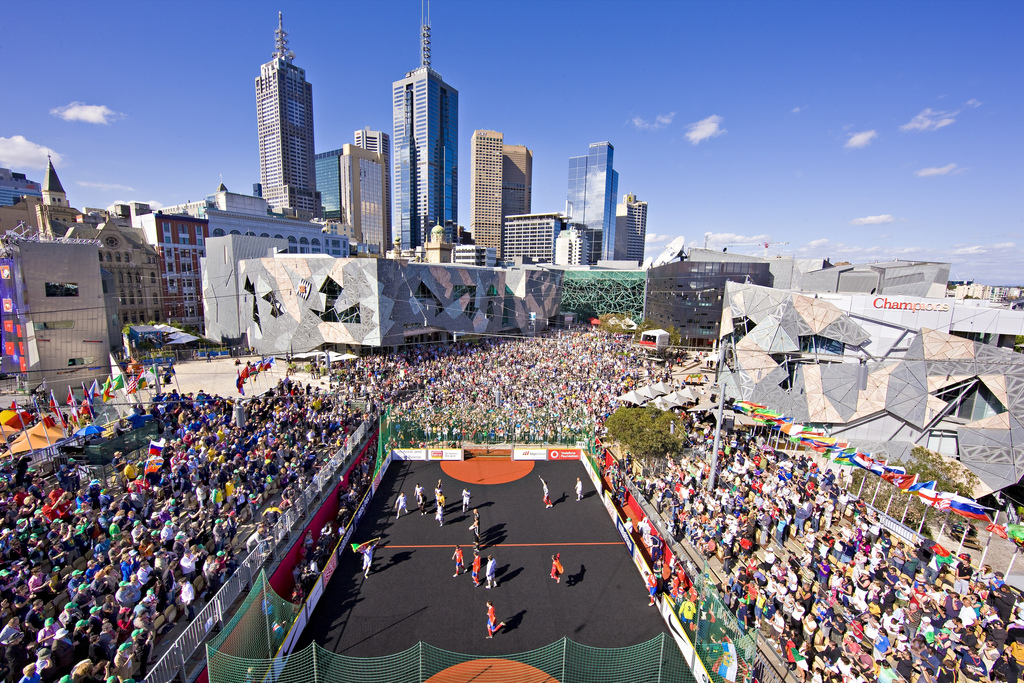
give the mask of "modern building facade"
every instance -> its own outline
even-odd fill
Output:
[[[385,132],[371,130],[369,127],[354,132],[354,142],[357,147],[379,154],[384,168],[384,215],[385,221],[384,234],[388,236],[385,250],[390,245],[392,232],[391,170],[391,151],[390,136]]]
[[[532,178],[533,152],[523,145],[507,145],[503,146],[502,173],[502,216],[530,214],[532,210]]]
[[[274,209],[290,209],[307,213],[312,217],[319,217],[319,199],[316,193],[316,180],[314,158],[314,131],[312,97],[312,86],[306,79],[305,71],[293,64],[294,54],[288,48],[288,34],[284,31],[282,17],[279,12],[279,25],[275,33],[275,50],[270,61],[262,65],[260,76],[255,79],[260,165],[260,180],[262,195]]]
[[[639,201],[635,194],[625,194],[622,202],[616,205],[616,236],[623,259],[640,263],[644,260],[647,215],[647,202]]]
[[[493,247],[485,247],[478,245],[455,245],[452,255],[452,262],[456,264],[486,267],[495,267],[497,262],[497,250]]]
[[[554,264],[564,266],[584,266],[590,263],[590,256],[589,251],[590,241],[584,230],[571,227],[561,231],[557,236],[555,242],[555,251]]]
[[[471,140],[471,201],[470,228],[476,244],[497,249],[499,258],[502,254],[502,225],[503,221],[502,204],[503,133],[487,130],[475,130]]]
[[[615,205],[618,189],[618,174],[613,168],[614,148],[608,141],[590,144],[588,155],[569,158],[567,209],[573,222],[585,226],[591,239],[590,256],[592,264],[600,260],[619,260],[625,255],[616,253],[616,226]]]
[[[147,242],[154,247],[157,253],[164,308],[163,320],[156,321],[177,323],[202,329],[203,315],[201,292],[201,259],[206,256],[206,241],[209,237],[209,223],[207,219],[184,215],[157,213],[140,216],[136,220],[136,226],[141,229]]]
[[[730,282],[749,282],[770,287],[771,279],[769,265],[765,263],[680,261],[652,268],[647,271],[646,307],[645,318],[662,328],[676,327],[685,345],[714,347],[718,342],[726,285]]]
[[[420,66],[393,83],[393,116],[395,232],[401,236],[403,248],[412,249],[425,244],[434,225],[458,222],[458,91],[443,80],[440,74],[431,68],[429,41],[430,26],[423,25],[424,47]]]
[[[779,290],[731,282],[727,285],[721,332],[727,360],[722,377],[727,395],[761,404],[896,464],[919,445],[955,458],[974,471],[987,486],[997,490],[1018,482],[1024,473],[1024,364],[1012,348],[999,348],[999,342],[1024,333],[1024,312],[991,306],[985,301],[960,301],[895,294],[814,294]]]
[[[559,213],[515,215],[505,217],[502,233],[502,243],[501,258],[508,260],[520,257],[528,257],[536,263],[554,263],[556,239],[567,226],[567,218]]]
[[[379,153],[354,145],[346,144],[340,149],[316,155],[317,179],[325,220],[338,222],[352,226],[355,241],[376,247],[376,253],[382,253],[388,249],[392,241],[388,226],[385,201],[389,179],[386,173],[384,161]]]
[[[94,240],[31,237],[27,238],[7,237],[0,247],[0,350],[2,357],[0,368],[3,372],[22,375],[33,390],[45,382],[46,387],[62,399],[67,395],[69,387],[76,389],[109,375],[110,335],[98,254],[99,243]]]
[[[42,197],[42,184],[37,181],[29,180],[24,173],[13,172],[6,168],[0,168],[0,206],[10,206],[18,203],[22,197],[27,196]]]
[[[581,267],[555,268],[564,272],[561,306],[561,313],[573,313],[579,318],[584,319],[608,313],[613,314],[625,314],[638,322],[644,315],[646,284],[646,273],[639,269],[604,268],[592,266]]]
[[[558,311],[562,273],[529,268],[504,269],[413,263],[391,259],[337,259],[327,256],[279,254],[274,257],[228,262],[219,250],[205,261],[211,282],[225,282],[222,271],[237,270],[239,322],[219,318],[215,323],[225,336],[246,335],[247,343],[263,354],[310,351],[328,344],[356,347],[393,347],[412,343],[450,339],[453,333],[499,334],[543,330]]]

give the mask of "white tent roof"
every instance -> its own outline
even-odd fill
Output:
[[[634,390],[620,396],[615,399],[621,402],[628,402],[638,404],[645,402],[647,399],[638,395]]]

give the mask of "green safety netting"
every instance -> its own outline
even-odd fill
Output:
[[[484,675],[490,682],[530,683],[695,683],[695,679],[684,661],[679,649],[670,637],[663,633],[646,642],[622,648],[599,648],[586,646],[565,638],[540,648],[522,653],[482,657],[452,652],[421,642],[402,652],[380,657],[363,658],[341,655],[327,650],[315,644],[281,659],[250,659],[217,653],[216,665],[211,653],[209,683],[338,683],[436,683],[475,680]]]
[[[208,662],[211,673],[223,662],[237,659],[266,660],[274,657],[301,609],[300,605],[294,604],[278,595],[269,584],[265,571],[260,571],[248,595],[233,617],[207,645]],[[220,680],[243,680],[224,678]]]

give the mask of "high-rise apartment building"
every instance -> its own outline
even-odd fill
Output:
[[[42,197],[42,186],[40,182],[27,179],[26,174],[14,172],[6,168],[0,168],[0,206],[10,206],[18,203],[23,196]]]
[[[523,145],[503,145],[503,152],[501,189],[502,199],[502,216],[522,215],[531,213],[532,197],[532,172],[533,152]]]
[[[567,202],[572,221],[585,226],[591,239],[590,252],[591,265],[600,260],[619,260],[624,254],[615,254],[616,236],[615,202],[618,186],[618,173],[613,170],[614,147],[608,141],[590,144],[588,155],[570,158],[569,166]]]
[[[502,202],[503,133],[485,130],[475,130],[471,142],[471,208],[470,227],[475,243],[480,246],[497,248],[499,257],[501,253],[503,214]]]
[[[393,117],[395,230],[400,232],[403,249],[416,248],[428,242],[432,226],[458,222],[458,91],[446,83],[438,73],[431,68],[430,49],[430,26],[428,20],[422,27],[423,40],[421,66],[393,83]]]
[[[356,146],[369,151],[376,152],[380,155],[384,170],[385,188],[384,201],[385,233],[388,237],[389,243],[392,230],[391,173],[391,150],[390,135],[381,131],[373,131],[368,126],[363,129],[354,132],[354,141]],[[390,243],[385,246],[385,250],[391,247]]]
[[[336,221],[351,227],[357,242],[378,247],[377,253],[384,253],[391,247],[391,234],[386,219],[385,199],[388,180],[383,159],[378,152],[370,151],[359,146],[346,144],[340,149],[316,155],[317,182],[325,219],[329,221]]]
[[[565,216],[557,213],[546,214],[531,214],[506,217],[504,221],[501,256],[505,259],[512,259],[518,257],[527,257],[537,263],[554,263],[555,243],[558,236],[567,226]]]
[[[476,130],[472,136],[471,201],[471,217],[470,226],[475,242],[480,245],[496,248],[500,257],[503,239],[503,224],[506,217],[529,214],[531,209],[532,181],[532,152],[523,145],[504,145],[502,133],[488,130]]]
[[[555,242],[555,253],[554,264],[559,265],[586,265],[590,264],[589,255],[590,241],[585,230],[581,230],[574,227],[562,231],[558,235]]]
[[[314,132],[311,84],[306,81],[305,71],[293,64],[294,54],[288,48],[287,34],[284,30],[282,17],[279,12],[279,25],[275,33],[275,49],[271,61],[262,65],[260,76],[255,79],[262,196],[274,209],[291,209],[297,212],[307,212],[312,217],[320,217],[320,202],[316,192],[316,181],[314,159]]]
[[[616,205],[616,237],[624,248],[623,255],[624,260],[642,262],[644,258],[645,246],[647,211],[647,202],[639,201],[635,195],[631,193],[624,195],[622,202]]]

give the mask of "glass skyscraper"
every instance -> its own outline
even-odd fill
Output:
[[[414,248],[427,243],[433,225],[458,224],[458,91],[443,81],[442,77],[430,67],[429,25],[425,25],[423,58],[421,66],[393,83],[393,153],[395,218],[404,249]]]
[[[583,227],[588,235],[591,243],[590,254],[591,262],[595,264],[599,260],[615,260],[617,256],[615,247],[616,239],[616,202],[618,186],[618,173],[613,170],[614,148],[608,141],[590,144],[588,155],[570,158],[568,179],[567,206],[573,224]]]
[[[324,219],[336,221],[352,228],[354,237],[358,243],[367,245],[371,252],[381,254],[390,248],[391,236],[387,215],[386,200],[387,176],[381,154],[353,145],[346,144],[340,149],[316,154],[317,186],[323,206]]]

